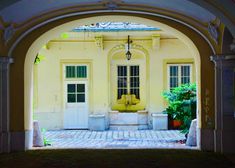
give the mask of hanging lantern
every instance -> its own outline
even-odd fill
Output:
[[[130,36],[128,35],[127,48],[126,56],[127,60],[130,60],[132,55],[130,51],[130,43],[132,43],[132,41],[130,41]]]

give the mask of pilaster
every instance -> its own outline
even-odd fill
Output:
[[[160,48],[160,34],[156,34],[152,35],[152,49],[159,50]]]
[[[9,68],[11,63],[13,63],[13,59],[9,57],[4,57],[0,56],[0,153],[5,153],[10,152],[10,131],[9,124],[10,126],[9,114],[10,116],[9,107]]]
[[[215,56],[211,56],[211,60],[215,63],[215,102],[216,108],[215,115],[215,126],[214,137],[215,141],[214,146],[216,152],[226,153],[235,151],[235,105],[234,107],[235,101],[235,55],[213,55]]]

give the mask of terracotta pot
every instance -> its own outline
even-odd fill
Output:
[[[182,125],[182,121],[178,120],[173,120],[172,123],[173,128],[178,128]]]

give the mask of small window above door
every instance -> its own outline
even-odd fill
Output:
[[[85,65],[67,65],[65,69],[66,73],[65,71],[65,76],[67,79],[72,78],[87,78],[87,66]]]

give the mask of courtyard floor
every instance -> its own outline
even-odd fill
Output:
[[[162,131],[146,130],[124,131],[109,130],[105,131],[100,131],[78,130],[60,130],[56,131],[46,131],[43,136],[49,141],[51,145],[42,148],[44,149],[53,148],[76,148],[99,149],[118,149],[123,148],[127,149],[144,148],[160,148],[164,149],[164,148],[187,149],[197,149],[197,147],[191,147],[185,145],[185,136],[178,130],[170,130]],[[34,148],[37,149],[39,148]]]

